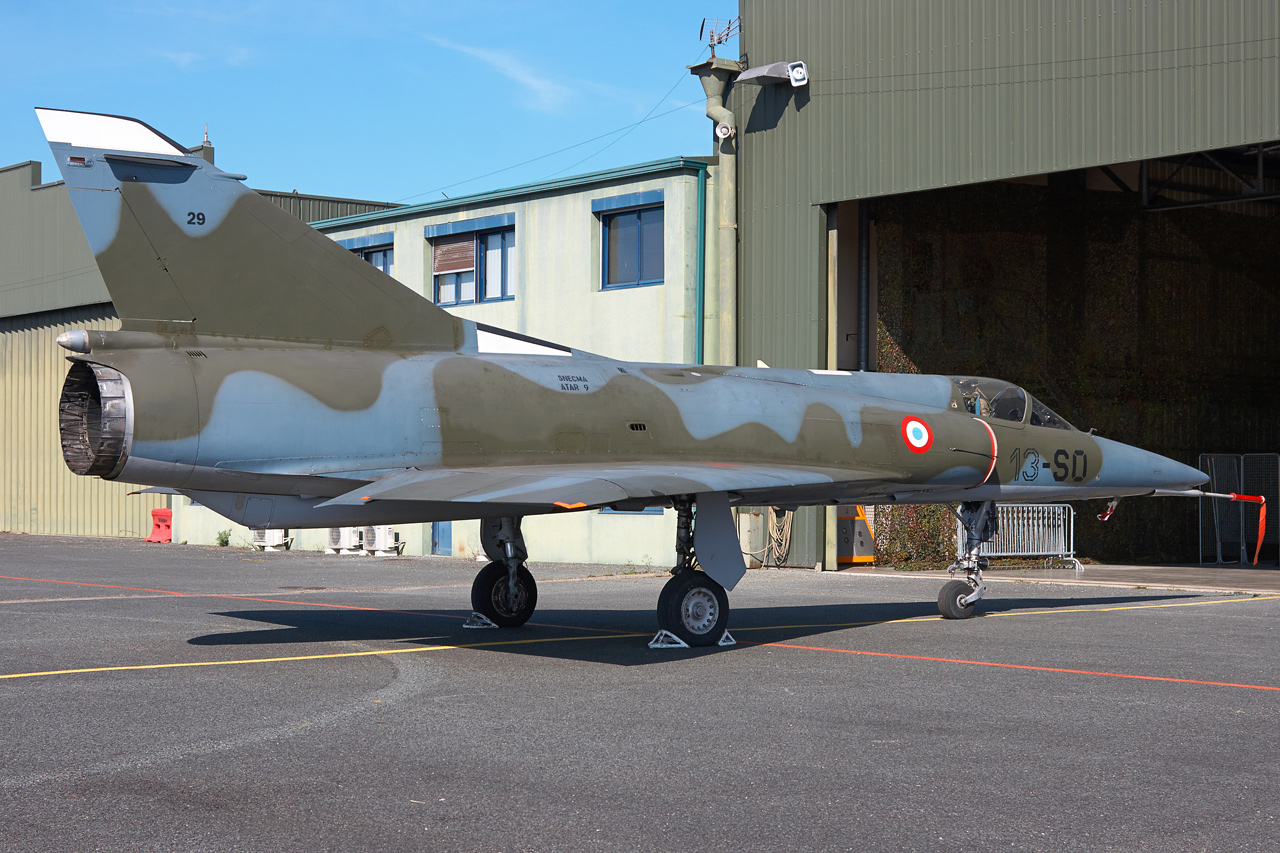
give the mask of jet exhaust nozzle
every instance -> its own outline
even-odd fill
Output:
[[[132,429],[132,402],[128,381],[121,373],[109,367],[77,361],[68,373],[59,401],[59,431],[64,460],[72,472],[79,475],[95,475],[110,479],[122,470],[127,459]]]

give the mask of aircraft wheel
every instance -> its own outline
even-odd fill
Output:
[[[517,627],[527,622],[535,610],[537,601],[537,588],[533,577],[526,567],[521,565],[517,572],[517,588],[515,602],[511,600],[507,566],[500,562],[492,562],[485,566],[477,575],[473,583],[471,598],[473,609],[500,627]]]
[[[962,600],[973,593],[973,588],[964,581],[956,580],[950,580],[943,586],[938,598],[939,611],[944,618],[951,619],[964,619],[971,616],[974,609],[972,604],[964,605]]]
[[[659,627],[670,632],[691,646],[706,646],[718,644],[727,627],[729,610],[727,593],[721,585],[701,571],[687,570],[679,573],[668,581],[659,597],[658,618]]]
[[[659,614],[667,608],[669,599],[673,590],[677,586],[671,582],[678,576],[686,571],[692,571],[692,569],[682,569],[677,571],[673,569],[673,574],[664,585],[659,595],[657,607]]]

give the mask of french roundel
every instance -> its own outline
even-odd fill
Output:
[[[909,416],[904,418],[901,425],[902,437],[908,448],[919,455],[929,450],[933,442],[933,435],[929,426],[921,418]]]

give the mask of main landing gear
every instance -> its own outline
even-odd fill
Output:
[[[998,531],[998,516],[994,501],[963,503],[958,515],[966,532],[966,543],[964,551],[948,570],[953,576],[960,567],[966,570],[966,580],[951,580],[944,584],[938,598],[939,611],[945,619],[964,619],[972,615],[975,603],[984,595],[986,588],[981,574],[988,566],[988,559],[979,556],[980,546],[995,536]]]
[[[658,600],[657,617],[660,630],[650,644],[650,648],[691,647],[717,645],[731,645],[735,642],[727,630],[729,610],[727,593],[723,586],[704,572],[694,568],[693,501],[686,497],[673,500],[677,515],[677,564],[672,570],[673,576],[662,589]]]
[[[677,515],[677,564],[659,596],[657,610],[659,631],[650,648],[692,647],[736,644],[727,630],[729,611],[726,587],[699,568],[695,550],[693,498],[686,496],[673,500]],[[530,619],[537,605],[537,586],[525,563],[527,551],[519,516],[482,520],[480,541],[490,561],[477,575],[471,591],[473,613],[464,628],[505,628],[522,626]],[[728,546],[741,561],[726,502],[716,503],[714,496],[704,497],[703,518],[699,528],[705,556],[718,571],[726,568],[723,553]],[[720,574],[731,586],[741,575]]]
[[[483,549],[491,561],[476,575],[471,592],[473,615],[464,626],[473,628],[494,627],[517,627],[527,622],[535,610],[537,601],[537,588],[533,577],[525,565],[527,550],[521,530],[519,517],[506,517],[498,519],[485,519],[481,525],[481,538]]]

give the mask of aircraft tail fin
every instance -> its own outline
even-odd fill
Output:
[[[464,340],[463,323],[243,185],[244,176],[226,173],[187,151],[177,143],[137,119],[90,113],[40,109],[36,110],[124,329],[130,330],[286,340],[378,348],[456,349]]]

